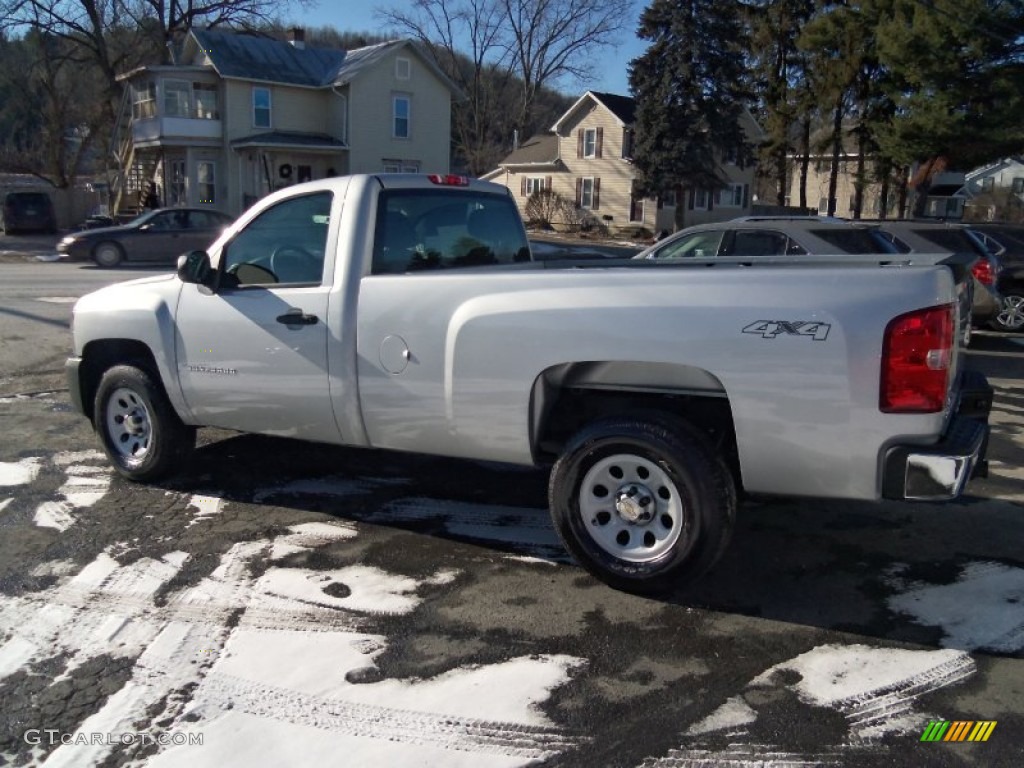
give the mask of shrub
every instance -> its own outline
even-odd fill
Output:
[[[567,202],[564,197],[550,189],[542,189],[534,192],[529,196],[525,206],[524,216],[529,226],[547,229],[552,229],[552,223],[557,220],[564,209]]]

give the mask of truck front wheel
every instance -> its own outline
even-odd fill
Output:
[[[676,419],[614,417],[595,422],[574,436],[553,468],[549,485],[549,502],[554,525],[565,546],[583,567],[607,584],[624,591],[647,594],[665,591],[697,579],[717,562],[728,543],[735,520],[736,498],[734,483],[726,466],[694,428]]]
[[[100,436],[106,453],[118,472],[128,479],[144,482],[159,479],[178,467],[189,455],[195,445],[195,429],[182,423],[174,411],[162,389],[145,371],[131,365],[118,365],[107,370],[102,376],[95,399],[94,426]]]

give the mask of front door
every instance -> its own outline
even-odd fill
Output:
[[[324,264],[332,193],[320,192],[283,201],[261,213],[224,246],[219,254],[220,284],[215,293],[194,285],[184,285],[177,312],[177,362],[183,393],[196,422],[204,425],[328,442],[339,442],[340,438],[332,410],[327,355],[328,334],[327,314],[331,288]]]

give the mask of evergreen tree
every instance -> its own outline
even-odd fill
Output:
[[[892,11],[878,26],[878,58],[888,72],[888,92],[895,106],[891,121],[877,125],[875,137],[885,156],[907,166],[916,165],[914,213],[921,216],[934,175],[943,168],[965,169],[1024,149],[1024,66],[1022,58],[1024,35],[1024,5],[996,0],[891,0]]]
[[[707,0],[654,0],[642,14],[637,36],[652,42],[645,53],[630,63],[629,83],[636,102],[636,140],[634,159],[637,174],[635,192],[647,196],[661,195],[682,188],[715,190],[724,185],[718,170],[721,156],[735,151],[745,155],[747,146],[741,122],[748,91],[745,82],[745,29],[740,20],[740,2]],[[676,225],[681,227],[686,206],[681,198],[676,205]]]
[[[757,101],[757,115],[765,135],[759,154],[761,176],[772,179],[777,205],[784,206],[789,184],[788,156],[794,148],[795,129],[807,100],[806,55],[796,46],[800,31],[814,13],[814,0],[758,0],[747,5],[747,20],[750,30],[751,53],[751,73]]]

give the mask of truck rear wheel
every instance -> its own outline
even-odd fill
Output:
[[[130,365],[118,365],[107,370],[102,376],[95,399],[94,426],[102,441],[106,453],[118,472],[128,479],[145,482],[159,479],[179,467],[195,446],[195,429],[181,422],[160,386],[145,371]]]
[[[549,486],[549,502],[555,528],[569,552],[593,575],[619,590],[646,594],[662,592],[697,579],[718,562],[731,536],[736,510],[735,487],[727,467],[696,430],[678,419],[613,417],[593,423],[572,438],[552,470]]]

